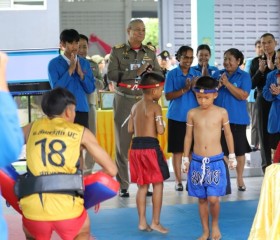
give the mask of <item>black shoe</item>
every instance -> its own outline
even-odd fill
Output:
[[[153,192],[149,191],[147,191],[146,195],[147,197],[151,197],[153,194]]]
[[[175,190],[178,191],[183,191],[183,187],[182,183],[176,183],[175,186]]]
[[[122,189],[119,193],[119,196],[124,198],[128,198],[129,197],[129,193],[126,189]]]
[[[253,146],[254,147],[251,147],[252,152],[258,151],[261,150],[257,147]]]
[[[246,191],[246,186],[239,186],[238,189],[240,191]]]

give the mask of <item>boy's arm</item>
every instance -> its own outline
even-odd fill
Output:
[[[162,114],[162,110],[160,105],[156,103],[155,116],[156,125],[156,129],[157,133],[161,135],[164,134],[165,128],[165,124],[163,120]]]
[[[32,123],[28,124],[23,127],[22,128],[24,139],[24,143],[27,143],[28,137],[31,129]]]
[[[130,116],[128,122],[128,132],[130,133],[134,133],[134,124],[132,112],[131,111]]]
[[[229,122],[227,110],[223,109],[223,116],[222,121],[224,132],[225,137],[227,145],[229,152],[229,168],[231,169],[235,168],[237,164],[236,159],[236,158],[234,150],[234,143],[233,136],[231,131]]]
[[[117,168],[115,163],[104,149],[98,144],[97,140],[90,130],[86,128],[85,128],[81,143],[83,147],[85,147],[90,154],[97,163],[102,167],[102,171],[111,176],[115,176],[117,172]]]
[[[188,157],[190,153],[191,146],[193,139],[193,129],[194,125],[193,120],[193,112],[194,111],[190,110],[187,117],[186,130],[186,132],[184,140],[184,156],[182,160],[182,168],[183,172],[188,172],[189,164],[189,159]]]

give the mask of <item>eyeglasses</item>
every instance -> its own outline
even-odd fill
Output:
[[[192,60],[195,58],[192,56],[181,55],[181,57],[179,58],[186,60]]]

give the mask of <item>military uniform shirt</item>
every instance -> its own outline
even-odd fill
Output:
[[[117,82],[122,82],[128,84],[135,84],[135,79],[140,78],[137,75],[137,69],[133,69],[134,65],[139,67],[143,64],[147,62],[152,65],[153,71],[157,72],[162,75],[160,67],[155,54],[151,47],[144,45],[137,51],[131,48],[129,44],[123,44],[114,46],[111,52],[110,57],[108,68],[108,76],[109,80],[115,82],[115,86]],[[142,95],[142,90],[133,90],[126,88],[114,86],[117,91],[132,95]]]

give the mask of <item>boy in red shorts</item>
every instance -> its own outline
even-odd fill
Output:
[[[141,100],[135,104],[132,108],[128,126],[128,131],[135,134],[132,140],[132,145],[129,154],[131,182],[138,184],[138,188],[136,200],[139,218],[138,230],[147,231],[155,230],[166,234],[169,230],[165,228],[160,224],[160,213],[162,204],[163,186],[163,181],[170,177],[169,170],[165,159],[159,145],[157,134],[163,134],[165,129],[162,117],[162,110],[158,102],[162,94],[164,79],[163,77],[153,72],[150,72],[143,75],[140,84],[143,89],[143,96]],[[153,194],[152,198],[153,206],[153,213],[152,222],[150,226],[147,224],[146,215],[146,196],[149,184],[153,184]]]

